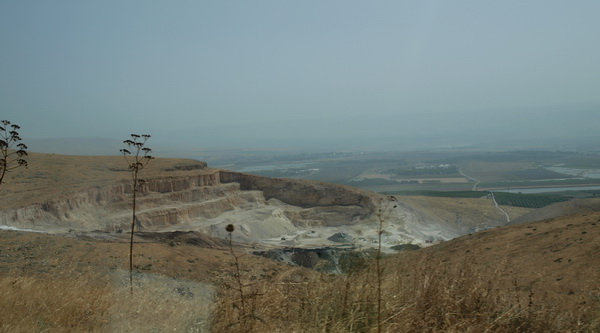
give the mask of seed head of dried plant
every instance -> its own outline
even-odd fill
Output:
[[[26,150],[28,147],[21,142],[21,138],[18,132],[20,126],[16,124],[11,124],[11,122],[7,120],[2,120],[0,123],[0,180],[0,184],[2,183],[7,172],[8,172],[19,167],[27,167],[27,162],[24,157],[28,156]]]
[[[244,296],[243,285],[241,279],[239,260],[239,258],[233,249],[232,240],[232,235],[235,228],[233,224],[227,224],[226,229],[229,235],[228,239],[230,252],[234,258],[235,264],[235,277],[240,298],[240,314],[239,319],[244,318],[246,315],[245,297]]]

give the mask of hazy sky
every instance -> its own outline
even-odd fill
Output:
[[[478,135],[531,131],[538,135],[566,135],[572,131],[594,135],[600,122],[600,1],[529,0],[507,1],[400,1],[326,1],[247,1],[161,1],[1,0],[0,5],[0,117],[22,125],[22,136],[42,138],[89,137],[125,138],[132,132],[152,134],[154,142],[171,144],[180,141],[200,147],[274,147],[312,145],[360,144],[385,140],[403,142],[428,138],[439,143],[465,135],[467,141]]]

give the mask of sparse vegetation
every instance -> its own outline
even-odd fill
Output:
[[[545,291],[536,289],[536,285],[525,282],[526,278],[510,272],[510,268],[505,266],[489,267],[466,261],[459,264],[444,264],[430,256],[401,255],[381,261],[386,270],[381,281],[385,296],[379,310],[377,293],[378,287],[376,262],[366,269],[349,276],[318,276],[310,278],[261,283],[258,292],[257,306],[260,310],[265,322],[254,322],[256,331],[273,332],[369,332],[374,331],[395,332],[596,332],[600,327],[597,303],[591,303],[572,308],[553,306]],[[225,328],[218,324],[224,311],[217,311],[213,319],[215,332],[244,332],[240,329]],[[219,302],[219,307],[227,307],[233,295],[225,293]]]
[[[229,243],[212,244],[210,258],[234,258],[214,260],[215,264],[205,271],[214,285],[224,285],[218,295],[211,320],[213,332],[552,332],[596,332],[600,330],[600,279],[594,265],[594,248],[599,236],[596,230],[600,215],[589,208],[588,214],[562,224],[546,221],[526,226],[503,227],[408,253],[382,256],[381,238],[388,226],[384,207],[373,211],[379,219],[377,243],[369,259],[339,261],[346,266],[342,275],[326,274],[298,267],[262,269],[264,262],[254,265],[244,262],[257,259],[250,255],[239,255],[245,250],[232,243],[233,225],[226,228]],[[81,242],[82,251],[78,251],[74,240],[54,247],[42,242],[18,243],[0,248],[0,295],[0,332],[60,331],[200,331],[208,326],[198,309],[211,301],[194,298],[188,289],[161,280],[163,288],[144,286],[146,280],[135,278],[136,294],[127,298],[126,246],[130,246],[129,286],[132,285],[132,242],[109,247],[88,239]],[[151,242],[135,245],[144,255],[136,255],[136,274],[143,276],[169,275],[199,281],[197,270],[208,268],[202,249],[191,254],[191,242],[165,238],[161,255],[157,254],[158,244]],[[110,250],[110,271],[121,274],[117,280],[112,273],[94,271],[91,256]],[[487,192],[464,191],[438,194],[452,197],[484,196]],[[530,206],[540,201],[534,195],[510,196],[517,205],[519,197]],[[80,264],[76,269],[60,267],[67,257]],[[539,242],[544,237],[550,241],[537,247],[527,247],[522,244]],[[483,246],[476,246],[475,240],[490,235]],[[507,229],[519,231],[504,238],[500,232]],[[128,176],[127,170],[112,171],[108,174]],[[485,253],[493,254],[499,260],[481,259]],[[42,252],[49,251],[54,258],[42,257]],[[148,172],[162,160],[149,165]],[[134,204],[133,223],[137,219]],[[143,148],[138,154],[145,157]],[[142,156],[141,163],[149,162]]]
[[[533,277],[504,259],[488,263],[454,252],[465,247],[447,246],[437,251],[423,250],[383,258],[381,264],[386,268],[381,279],[384,296],[381,309],[381,328],[384,332],[597,332],[600,327],[600,318],[597,298],[598,284],[589,284],[598,276],[590,276],[582,280],[582,289],[573,286],[561,292],[561,288],[551,286],[568,283],[552,274]],[[142,281],[133,298],[123,297],[128,293],[125,270],[122,280],[78,268],[63,268],[60,274],[25,275],[20,272],[6,273],[0,279],[0,332],[73,331],[100,332],[145,331],[178,331],[205,332],[208,326],[204,313],[206,304],[189,294],[186,288],[160,281],[153,283]],[[283,273],[265,275],[250,287],[253,293],[247,305],[255,309],[262,320],[248,318],[246,325],[230,325],[239,319],[233,304],[239,304],[239,293],[234,287],[221,290],[211,322],[211,332],[371,332],[377,330],[376,263],[372,262],[349,275],[327,275],[301,268],[288,267]],[[537,224],[538,232],[543,232],[544,225]],[[593,223],[580,227],[589,230]]]
[[[133,244],[135,227],[137,222],[136,211],[136,200],[139,184],[144,182],[144,180],[139,178],[139,174],[145,167],[153,157],[150,155],[151,149],[145,146],[146,141],[150,138],[150,135],[144,134],[145,135],[131,134],[131,138],[122,142],[128,146],[128,149],[121,149],[120,151],[126,159],[132,178],[132,191],[133,195],[132,210],[132,217],[131,228],[130,245],[129,258],[130,282],[131,292],[133,292]],[[130,155],[132,159],[128,158]]]
[[[246,327],[246,323],[248,318],[246,311],[246,299],[244,293],[244,284],[242,283],[240,265],[239,259],[233,248],[232,238],[235,228],[233,224],[227,224],[226,229],[229,235],[228,240],[229,249],[230,253],[234,259],[235,268],[234,277],[237,284],[236,288],[239,294],[239,306],[237,302],[231,304],[238,312],[238,319],[236,324]]]
[[[114,282],[116,277],[68,270],[58,275],[28,276],[15,273],[4,274],[0,279],[0,290],[2,294],[0,301],[0,332],[10,333],[23,332],[155,332],[172,331],[176,328],[186,332],[207,332],[207,306],[200,300],[187,297],[172,286],[160,282],[146,281],[140,284],[134,297],[127,297],[127,283]]]

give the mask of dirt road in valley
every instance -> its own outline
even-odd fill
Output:
[[[506,216],[507,223],[510,223],[510,217],[508,213],[501,208],[499,206],[496,200],[493,192],[489,192],[491,193],[491,197],[494,203],[496,209],[497,209]]]
[[[508,213],[501,208],[499,206],[496,200],[493,192],[489,192],[491,193],[491,198],[494,204],[495,208],[499,210],[500,212],[506,216],[506,222],[509,223],[510,221],[510,217]],[[473,185],[472,191],[477,191],[477,188],[480,182],[479,180],[473,177],[469,176],[464,173],[463,172],[461,168],[459,168],[459,173],[470,181],[475,182],[474,187]]]
[[[472,177],[467,175],[464,173],[463,172],[461,168],[459,168],[459,172],[462,176],[466,178],[470,181],[475,183],[472,189],[473,191],[477,191],[477,186],[479,185],[480,181],[475,178]]]

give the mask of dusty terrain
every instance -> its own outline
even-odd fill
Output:
[[[406,252],[382,260],[382,279],[383,299],[381,312],[385,332],[597,332],[600,328],[600,260],[597,255],[600,242],[600,212],[588,213],[493,229],[463,236],[456,239],[416,251]],[[301,331],[316,332],[326,330],[337,332],[353,331],[364,325],[375,331],[376,325],[368,316],[376,316],[377,303],[373,301],[377,291],[377,276],[374,263],[356,273],[326,281],[321,280],[308,282],[303,289],[263,287],[266,302],[261,304],[261,311],[271,314],[269,321],[253,323],[259,331]],[[278,297],[286,292],[295,296]],[[309,313],[304,316],[303,307]],[[361,304],[369,304],[365,309]]]
[[[332,316],[315,320],[330,307],[326,301],[349,301],[349,305],[372,304],[373,272],[369,262],[356,264],[357,274],[331,279],[314,271],[253,255],[254,251],[280,247],[376,248],[379,226],[381,221],[383,250],[393,254],[393,245],[414,244],[428,248],[394,255],[384,260],[383,285],[386,290],[387,331],[416,328],[407,322],[411,310],[423,316],[436,307],[417,309],[432,300],[436,304],[456,304],[462,293],[494,303],[489,316],[496,318],[484,325],[494,331],[508,331],[513,322],[504,322],[505,318],[522,320],[523,312],[518,312],[509,302],[530,309],[531,321],[561,313],[561,331],[575,331],[574,322],[580,321],[589,332],[594,330],[600,296],[598,246],[600,239],[600,200],[592,199],[556,204],[537,211],[504,207],[514,221],[542,221],[504,226],[504,216],[495,209],[490,199],[461,199],[414,197],[397,197],[397,202],[370,192],[325,183],[281,179],[277,180],[208,168],[204,163],[187,160],[156,159],[145,172],[139,212],[140,226],[135,238],[134,259],[137,302],[127,300],[128,233],[131,190],[122,157],[84,157],[32,154],[30,169],[12,173],[0,189],[0,290],[5,297],[0,302],[0,332],[48,331],[171,331],[174,327],[194,331],[207,331],[210,325],[217,331],[244,331],[233,324],[240,323],[236,278],[241,276],[257,318],[253,323],[261,331],[323,331],[319,323],[334,320]],[[242,268],[238,275],[224,226],[230,223],[236,225],[233,247]],[[306,307],[316,306],[320,309],[309,322],[295,308],[306,301]],[[434,333],[461,318],[443,321],[427,319]],[[427,281],[440,281],[439,290],[432,295],[426,293]],[[337,233],[345,233],[342,243],[328,239]],[[349,329],[341,324],[331,331],[342,332]],[[350,322],[346,313],[341,313],[339,322]],[[448,299],[434,300],[448,290]],[[439,313],[460,311],[456,309],[438,309]],[[483,294],[469,294],[481,286]],[[311,294],[317,292],[331,296],[321,298]],[[393,315],[398,311],[406,311],[406,316]],[[368,314],[351,319],[364,320]],[[463,313],[463,320],[474,319]],[[173,314],[186,314],[184,319]]]
[[[300,247],[331,246],[340,244],[327,239],[340,232],[349,235],[344,243],[359,247],[373,247],[378,238],[379,219],[377,213],[380,209],[387,223],[384,236],[385,250],[394,245],[409,244],[425,245],[454,238],[465,233],[505,224],[505,218],[494,208],[491,200],[483,199],[462,200],[432,199],[421,197],[402,197],[393,203],[383,196],[355,188],[312,181],[274,179],[209,168],[203,162],[172,159],[154,159],[141,174],[146,181],[141,188],[137,206],[140,231],[196,231],[221,238],[227,236],[224,227],[230,223],[240,227],[233,239],[240,242]],[[99,230],[114,233],[129,229],[131,218],[131,180],[123,157],[87,157],[46,154],[31,154],[29,169],[19,169],[9,175],[0,192],[0,228],[18,230],[34,230],[52,233]],[[507,208],[515,218],[525,213],[522,209]]]
[[[546,331],[577,331],[572,320],[579,321],[584,328],[599,322],[589,315],[600,308],[600,262],[597,255],[600,238],[600,212],[596,211],[535,222],[497,228],[467,235],[417,251],[406,252],[385,259],[383,280],[388,311],[405,307],[396,299],[416,305],[406,309],[403,317],[390,320],[390,331],[407,324],[396,320],[410,318],[417,323],[422,319],[414,318],[413,308],[422,316],[434,316],[423,297],[440,297],[434,304],[457,304],[453,297],[473,297],[505,306],[506,316],[521,316],[541,316],[544,321],[554,318],[563,329]],[[118,325],[113,308],[119,303],[109,302],[106,306],[108,312],[95,331],[115,331],[101,323],[108,319],[120,328],[131,326],[148,330],[171,330],[174,323],[157,320],[166,306],[181,306],[180,311],[194,309],[194,327],[203,332],[209,326],[215,292],[225,287],[225,297],[233,293],[229,304],[235,304],[234,259],[228,250],[227,242],[196,233],[139,233],[134,251],[136,295],[154,294],[160,289],[164,295],[160,300],[145,300],[160,309],[139,321],[134,313],[144,304],[129,304],[133,312],[123,315]],[[75,297],[84,303],[96,284],[106,281],[110,289],[126,293],[127,250],[126,236],[94,233],[76,233],[57,235],[12,231],[0,231],[0,275],[7,284],[0,283],[4,295],[11,295],[16,285],[27,282],[50,293],[53,285],[69,282],[61,290],[82,285],[87,292],[77,296],[62,293],[57,297]],[[363,284],[374,278],[357,273],[346,280],[326,282],[313,271],[297,268],[250,254],[253,246],[237,244],[243,282],[265,291],[253,301],[260,310],[262,320],[254,323],[259,330],[290,332],[304,327],[304,332],[320,331],[318,323],[282,310],[288,308],[292,311],[306,290],[320,290],[326,298],[307,298],[307,304],[344,296],[343,284],[352,282],[349,291],[354,295],[363,295],[355,288],[372,288],[372,284]],[[72,316],[66,306],[48,314],[45,306],[35,307],[36,302],[49,303],[42,298],[22,309],[18,302],[6,296],[0,303],[0,312],[12,314],[0,318],[0,331],[11,332],[32,331],[23,323],[32,321],[28,314],[46,318],[43,326],[33,326],[34,330],[65,331],[63,324],[51,320],[55,315]],[[74,331],[84,331],[91,319],[82,314]],[[226,325],[213,324],[215,331],[242,331]],[[431,288],[444,288],[445,292],[421,290],[429,285],[425,281],[438,281]],[[409,290],[419,291],[420,298],[413,300],[405,288],[414,284]],[[489,321],[490,332],[507,332],[512,330],[497,328]],[[222,322],[235,322],[235,315],[220,317]],[[485,307],[480,305],[475,309],[466,308],[461,311],[484,311]],[[144,281],[160,281],[154,287],[147,287]],[[500,319],[496,325],[513,325]],[[93,280],[79,280],[93,273]],[[467,312],[459,315],[473,321]],[[454,312],[460,310],[453,308],[439,311]],[[287,298],[274,296],[289,293]],[[15,318],[15,309],[22,312]],[[453,321],[438,325],[451,325]],[[432,332],[448,330],[438,328]],[[594,330],[582,329],[586,333]]]
[[[58,235],[16,231],[0,230],[0,289],[5,297],[0,302],[0,332],[22,332],[43,331],[58,332],[71,331],[75,332],[94,331],[112,332],[117,331],[171,331],[175,327],[196,332],[204,332],[208,330],[211,308],[216,292],[225,284],[232,281],[232,258],[225,241],[193,233],[143,234],[136,238],[134,252],[134,295],[129,295],[128,266],[128,235],[119,236],[102,233],[74,233]],[[268,259],[247,254],[244,247],[239,247],[244,264],[242,272],[247,279],[255,280],[283,274],[288,268],[284,265]],[[79,313],[79,309],[88,309],[83,313]]]

